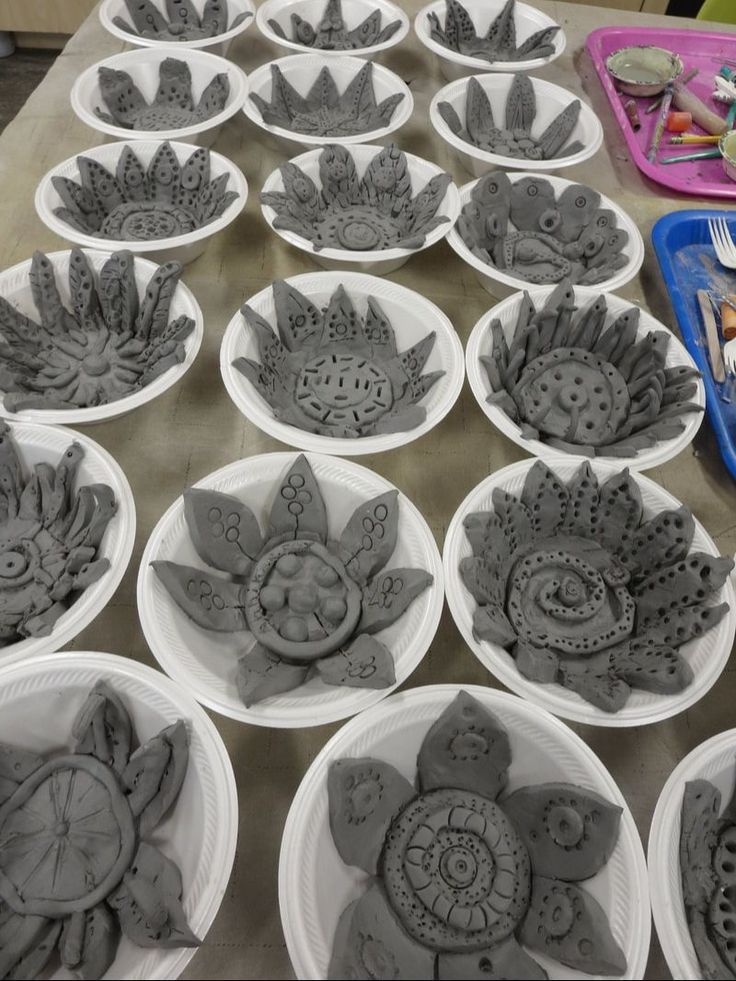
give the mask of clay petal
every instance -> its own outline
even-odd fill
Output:
[[[277,115],[282,116],[284,122],[290,121],[297,115],[309,112],[313,107],[312,102],[314,98],[316,85],[316,93],[318,104],[319,100],[320,79],[322,71],[318,77],[316,82],[305,100],[298,92],[286,79],[278,66],[274,64],[271,68],[272,80],[271,108]]]
[[[476,78],[472,76],[468,80],[466,91],[466,106],[465,110],[466,128],[473,143],[477,145],[495,125],[490,101],[484,89]]]
[[[376,43],[381,44],[388,40],[400,29],[401,25],[400,20],[395,20],[386,25],[379,33],[376,39]]]
[[[561,664],[558,679],[563,686],[576,693],[585,700],[604,711],[614,713],[620,710],[626,703],[631,693],[631,688],[624,680],[616,677],[610,673],[597,674],[593,671],[569,671]]]
[[[284,344],[289,351],[300,351],[320,341],[323,327],[323,316],[320,310],[298,291],[283,280],[277,280],[272,285],[278,329]]]
[[[386,361],[390,360],[397,352],[395,334],[392,325],[377,300],[373,297],[368,297],[364,328],[365,336],[370,345],[374,355]]]
[[[204,629],[225,632],[234,632],[247,629],[241,598],[242,586],[204,570],[167,561],[153,561],[152,567],[176,604],[197,624]]]
[[[181,168],[176,155],[169,142],[165,141],[157,150],[148,166],[147,177],[150,199],[173,202],[176,196],[181,174]]]
[[[307,458],[301,453],[296,459],[278,486],[270,515],[267,538],[293,539],[303,538],[317,540],[323,543],[327,542],[327,519],[324,500]]]
[[[112,766],[117,773],[121,773],[129,761],[132,735],[131,720],[125,707],[118,695],[103,681],[98,681],[88,696],[76,717],[72,726],[72,734],[75,740],[75,752],[94,756],[101,761]]]
[[[499,516],[492,512],[477,512],[466,515],[463,519],[463,525],[466,536],[476,557],[483,557],[488,563],[499,566],[503,565],[510,559],[511,555],[506,538],[504,534]]]
[[[374,10],[354,29],[347,33],[348,47],[358,49],[372,45],[376,42],[379,31],[381,19],[381,12],[378,10]]]
[[[522,130],[529,132],[534,121],[536,113],[536,99],[533,85],[529,77],[520,72],[515,74],[507,96],[506,104],[505,129],[509,131]]]
[[[560,530],[566,534],[588,538],[595,538],[597,533],[599,498],[597,479],[590,465],[586,462],[577,471],[567,486],[569,501],[564,520]]]
[[[319,72],[304,101],[305,107],[304,111],[311,111],[317,108],[335,108],[340,101],[340,95],[337,86],[330,70],[325,66]],[[365,69],[371,67],[368,62],[361,71],[365,73]]]
[[[532,528],[536,534],[542,537],[552,536],[559,528],[565,517],[569,501],[567,488],[543,462],[537,461],[531,468],[525,480],[521,500],[531,515]]]
[[[498,516],[505,534],[510,550],[514,553],[533,538],[531,514],[525,505],[514,496],[507,493],[500,488],[495,488],[492,494],[492,498],[494,510]]]
[[[104,322],[113,333],[134,332],[139,310],[139,299],[135,276],[135,259],[131,252],[122,250],[113,254],[101,269],[99,280],[99,296]]]
[[[122,775],[122,781],[129,790],[129,803],[134,814],[139,816],[139,834],[146,836],[156,828],[176,801],[184,781],[189,759],[189,737],[184,721],[179,721],[164,729],[135,752]]]
[[[407,200],[406,210],[410,218],[410,231],[421,244],[429,233],[435,228],[445,223],[449,220],[445,215],[436,215],[452,180],[451,175],[444,173],[433,176],[412,202]],[[411,188],[409,184],[408,199],[411,196]]]
[[[402,401],[395,403],[394,409],[379,419],[369,432],[374,435],[409,431],[424,423],[426,416],[426,411],[424,407],[411,405],[402,408]],[[424,376],[434,383],[443,374],[438,372],[436,376]]]
[[[123,190],[127,201],[143,201],[146,196],[146,182],[145,171],[139,159],[130,147],[126,145],[119,156],[116,168],[116,174],[119,185]]]
[[[626,681],[631,687],[660,694],[673,694],[683,690],[693,682],[693,672],[689,664],[671,647],[657,644],[649,638],[643,639],[638,638],[629,643],[627,654],[615,660],[614,669],[616,675]]]
[[[183,494],[185,518],[192,542],[199,556],[207,563],[217,569],[239,576],[245,576],[264,545],[257,519],[246,505],[232,496],[205,489],[191,488]]]
[[[687,607],[670,611],[647,626],[645,636],[654,642],[676,648],[694,637],[698,637],[719,623],[730,609],[728,603],[710,606],[702,602]]]
[[[230,91],[230,83],[227,73],[217,73],[211,80],[203,91],[198,104],[195,109],[193,119],[199,121],[211,118],[221,112],[225,107]]]
[[[561,29],[556,25],[554,26],[541,29],[533,34],[517,48],[516,53],[518,58],[521,60],[521,56],[527,56],[530,58],[545,57],[552,52],[549,49],[555,50],[549,42],[553,39],[555,34]]]
[[[687,555],[693,538],[695,526],[692,514],[687,507],[683,506],[675,510],[665,510],[660,512],[653,518],[641,525],[632,536],[628,545],[620,554],[620,560],[635,576],[650,570],[654,571],[679,561]]]
[[[378,865],[386,834],[394,818],[405,805],[417,795],[413,787],[391,764],[371,758],[353,759],[343,758],[330,763],[327,780],[329,820],[333,840],[342,860],[348,865],[359,867],[371,875],[378,874]]]
[[[517,638],[517,634],[500,605],[493,603],[477,606],[473,614],[473,635],[480,640],[484,640],[505,648],[511,645]]]
[[[391,652],[381,643],[371,636],[364,634],[355,638],[348,647],[316,662],[316,673],[324,683],[330,685],[379,689],[390,687],[396,682],[394,661]]]
[[[135,29],[134,33],[143,34],[143,32],[152,30],[157,33],[165,31],[167,26],[166,21],[157,7],[151,0],[124,0],[126,7],[131,18]]]
[[[463,583],[478,604],[492,604],[503,605],[506,585],[503,572],[486,560],[485,556],[469,556],[462,559],[459,565],[459,572]]]
[[[455,135],[459,135],[463,128],[462,123],[456,111],[450,103],[441,100],[437,105],[437,109],[440,115],[450,129]]]
[[[727,968],[709,936],[704,915],[694,910],[689,918],[689,932],[698,960],[703,971],[703,977],[715,981],[733,981],[734,974]]]
[[[690,552],[684,560],[663,570],[656,571],[631,590],[636,596],[637,625],[644,627],[655,622],[666,612],[674,611],[695,602],[701,602],[722,587],[734,566],[734,560],[701,552]]]
[[[82,187],[90,192],[97,205],[96,211],[102,218],[123,202],[124,198],[116,177],[97,161],[80,155],[77,160]]]
[[[250,651],[239,658],[236,682],[240,697],[247,708],[254,704],[274,695],[281,694],[299,687],[306,680],[310,666],[302,664],[292,664],[283,660],[276,654],[257,644]]]
[[[347,349],[341,353],[364,355],[369,353],[368,345],[364,338],[361,322],[350,298],[341,284],[331,297],[323,316],[323,332],[320,345],[320,350],[327,350],[340,352],[342,348]]]
[[[392,624],[406,611],[413,601],[433,583],[433,577],[423,570],[410,568],[397,568],[380,573],[363,588],[362,612],[357,631],[372,634],[384,629]]]
[[[495,717],[467,692],[461,691],[429,729],[422,743],[417,759],[418,784],[423,793],[436,788],[451,787],[475,792],[494,801],[506,784],[508,767],[511,761],[511,752],[507,733]]]
[[[599,527],[600,543],[616,554],[627,548],[633,532],[639,527],[642,516],[642,505],[641,496],[637,483],[631,476],[627,468],[609,478],[599,488]]]
[[[370,162],[364,173],[361,186],[365,200],[387,216],[399,215],[411,201],[412,190],[407,161],[405,156],[393,142],[388,146],[383,148]],[[376,182],[376,176],[380,174],[381,179]]]
[[[61,922],[36,916],[20,915],[13,912],[8,905],[2,904],[0,908],[0,977],[11,979],[30,979],[38,977],[53,953],[61,930]]]
[[[581,109],[581,103],[577,99],[572,102],[551,122],[538,139],[539,144],[544,159],[552,159],[559,156],[576,125]]]
[[[62,964],[83,981],[94,981],[103,977],[115,959],[120,936],[120,931],[118,923],[105,904],[100,904],[90,909],[75,913],[64,921],[59,942],[59,948]]]
[[[507,978],[522,979],[526,981],[544,981],[548,976],[546,972],[517,942],[512,935],[488,950],[475,951],[471,953],[439,953],[437,964],[437,981],[494,981]]]
[[[357,173],[352,155],[347,148],[341,145],[329,145],[324,148],[319,160],[319,172],[321,184],[321,197],[327,207],[334,203],[343,206],[362,203],[361,186]]]
[[[399,511],[397,490],[391,490],[358,506],[345,527],[340,538],[339,551],[349,573],[354,580],[360,584],[364,584],[386,565],[394,551],[397,539]]]
[[[685,783],[681,813],[679,855],[684,902],[689,913],[692,908],[705,913],[715,891],[716,878],[712,863],[712,854],[716,844],[721,797],[720,793],[708,780],[696,780]]]

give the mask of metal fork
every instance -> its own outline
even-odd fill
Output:
[[[708,219],[708,226],[712,242],[719,262],[725,267],[731,269],[736,269],[736,245],[733,240],[725,218],[718,218],[716,219]]]

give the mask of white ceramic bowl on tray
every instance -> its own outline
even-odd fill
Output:
[[[414,28],[420,42],[436,55],[441,73],[446,80],[451,81],[478,72],[534,71],[548,64],[560,57],[565,50],[566,38],[561,27],[552,40],[554,51],[551,55],[516,62],[502,61],[491,62],[485,59],[462,54],[451,49],[434,40],[431,36],[428,14],[435,13],[441,25],[445,25],[446,0],[434,0],[419,11],[414,20]],[[558,26],[556,21],[536,8],[517,0],[515,7],[515,21],[517,45],[521,45],[527,39],[541,30]],[[460,0],[472,19],[477,35],[484,36],[493,21],[501,12],[507,0]]]
[[[216,55],[225,56],[235,38],[244,32],[253,24],[255,11],[254,3],[250,0],[226,0],[229,26],[240,15],[244,13],[250,14],[241,23],[215,36],[188,41],[177,41],[173,36],[169,42],[155,38],[146,38],[120,27],[113,20],[118,16],[132,26],[132,21],[124,0],[102,0],[99,9],[99,17],[104,28],[115,37],[133,46],[157,48],[165,44],[169,44],[180,50],[195,50],[205,49]],[[166,15],[166,0],[150,0],[165,17]],[[206,0],[190,0],[200,15],[204,9]]]
[[[601,147],[603,140],[603,128],[593,109],[581,100],[580,115],[566,143],[580,142],[584,147],[573,154],[563,152],[555,158],[539,161],[507,156],[483,150],[454,133],[438,110],[438,103],[445,102],[451,104],[464,126],[466,117],[467,89],[469,78],[464,77],[445,86],[436,93],[430,104],[430,122],[441,138],[455,150],[455,157],[461,165],[476,178],[496,169],[519,169],[529,172],[554,172],[583,162],[593,156]],[[537,139],[563,110],[578,98],[574,94],[559,86],[541,79],[530,77],[536,99],[537,112],[531,130]],[[487,73],[473,76],[488,96],[496,125],[502,128],[505,117],[507,96],[515,74]]]
[[[91,66],[79,75],[71,90],[71,105],[78,118],[91,128],[104,134],[107,140],[149,140],[153,138],[180,141],[202,146],[212,146],[224,123],[242,108],[247,96],[248,84],[245,73],[231,62],[205,51],[187,49],[179,50],[170,46],[160,46],[153,48],[139,48],[109,57]],[[141,130],[131,129],[102,120],[95,110],[110,114],[101,93],[98,72],[100,68],[128,72],[148,104],[152,103],[159,86],[159,67],[165,58],[173,58],[185,63],[191,72],[193,101],[196,106],[204,90],[217,74],[227,74],[230,92],[222,110],[209,118],[189,126],[168,130]]]
[[[328,0],[267,0],[260,5],[256,14],[256,26],[268,40],[280,47],[304,54],[317,51],[329,57],[339,57],[347,53],[342,49],[315,49],[291,40],[292,30],[291,17],[294,13],[314,26],[323,18]],[[403,41],[410,29],[410,20],[402,8],[387,0],[342,0],[342,14],[347,30],[353,30],[377,9],[381,13],[381,29],[399,19],[400,27],[387,41],[361,48],[351,49],[348,53],[361,58],[373,58]],[[268,24],[271,19],[278,23],[286,37],[282,37]]]
[[[328,144],[385,143],[388,136],[406,124],[413,112],[413,97],[409,88],[398,75],[378,63],[372,64],[372,81],[376,103],[400,93],[404,96],[396,107],[388,125],[361,133],[341,136],[321,136],[302,133],[264,122],[260,110],[250,96],[254,94],[269,102],[272,97],[272,66],[278,66],[286,81],[294,87],[300,95],[306,96],[323,68],[329,69],[341,96],[366,63],[360,58],[343,53],[341,57],[326,57],[323,51],[310,52],[306,54],[288,56],[258,67],[249,75],[249,94],[243,105],[243,111],[248,119],[266,135],[261,138],[271,143],[276,150],[289,155],[300,152],[303,148]]]
[[[629,215],[613,201],[601,194],[599,208],[612,210],[616,216],[616,227],[628,232],[628,241],[622,252],[627,258],[627,264],[607,279],[590,287],[600,292],[612,292],[618,290],[637,275],[643,263],[645,254],[644,242],[638,227]],[[491,265],[474,255],[464,241],[455,225],[447,236],[448,243],[458,255],[462,259],[475,270],[480,285],[495,298],[501,300],[520,290],[528,289],[531,284]],[[554,174],[534,174],[523,171],[510,171],[506,175],[512,184],[526,177],[533,177],[545,180],[551,185],[557,198],[568,187],[578,183]],[[460,192],[461,209],[471,202],[471,194],[478,181],[476,180],[462,186]]]
[[[117,505],[116,513],[108,524],[98,551],[98,557],[108,559],[110,566],[100,578],[85,589],[56,622],[50,634],[42,637],[31,637],[0,647],[0,667],[34,656],[58,650],[88,626],[110,601],[123,577],[131,557],[135,537],[136,515],[133,494],[124,472],[109,453],[87,436],[64,427],[9,421],[12,439],[20,454],[24,474],[28,476],[35,465],[42,462],[58,467],[64,453],[73,442],[80,444],[84,452],[73,486],[77,488],[86,484],[102,483],[112,487]]]
[[[192,622],[171,598],[149,564],[154,560],[169,560],[201,567],[202,561],[194,550],[185,522],[183,501],[180,496],[157,523],[143,552],[137,584],[138,613],[147,642],[164,671],[188,689],[202,704],[224,715],[251,724],[282,728],[295,728],[325,724],[353,715],[381,700],[407,679],[426,653],[438,627],[444,596],[442,563],[432,532],[415,506],[400,493],[397,544],[388,566],[421,568],[433,575],[433,582],[394,624],[379,633],[377,638],[392,651],[396,677],[395,685],[384,689],[332,687],[315,678],[285,694],[271,697],[246,709],[238,694],[235,681],[238,655],[250,649],[253,635],[245,631],[229,634],[205,631]],[[339,534],[358,505],[394,487],[387,480],[354,462],[311,453],[307,457],[326,504],[330,537]],[[298,455],[285,452],[260,455],[241,460],[209,475],[194,486],[231,494],[249,505],[264,530],[277,483]]]
[[[362,317],[368,297],[376,297],[393,328],[399,353],[406,350],[433,331],[438,335],[422,373],[445,372],[419,404],[426,408],[426,418],[422,424],[410,430],[389,434],[351,438],[341,438],[310,433],[278,420],[271,407],[245,376],[231,363],[240,356],[259,361],[258,345],[242,314],[238,312],[229,323],[222,341],[220,357],[220,370],[229,395],[242,414],[269,435],[305,451],[351,456],[387,451],[407,444],[429,432],[447,415],[459,396],[464,378],[462,345],[451,323],[438,307],[419,294],[385,279],[356,273],[325,272],[290,277],[288,282],[320,308],[325,307],[332,295],[342,284]],[[276,319],[273,292],[270,286],[246,302],[275,329]]]
[[[180,279],[171,302],[169,322],[184,314],[194,320],[194,328],[183,342],[186,354],[184,361],[172,367],[145,387],[125,397],[102,405],[67,409],[26,409],[12,413],[2,407],[2,389],[0,385],[0,414],[10,421],[14,420],[40,423],[70,425],[87,425],[118,418],[156,398],[181,380],[192,365],[200,349],[204,326],[202,312],[191,291]],[[31,320],[38,320],[38,312],[33,302],[28,275],[33,260],[27,260],[0,273],[0,295]],[[57,285],[62,301],[67,307],[71,306],[68,276],[70,250],[47,254],[55,272]],[[135,274],[139,297],[143,296],[147,285],[157,268],[157,264],[140,257],[135,257]],[[110,257],[110,252],[85,250],[85,254],[93,269],[98,273]]]
[[[219,217],[192,231],[166,238],[123,240],[99,237],[79,231],[55,214],[54,209],[64,205],[52,182],[52,177],[65,177],[79,183],[80,176],[77,158],[81,156],[90,157],[113,174],[124,147],[129,146],[144,166],[148,166],[163,141],[154,138],[107,143],[87,149],[53,167],[41,180],[35,193],[35,207],[40,218],[50,229],[64,239],[82,247],[114,251],[126,249],[160,263],[175,259],[185,265],[201,255],[207,245],[207,240],[232,222],[244,208],[248,193],[247,181],[238,167],[224,156],[210,150],[210,179],[214,180],[222,175],[228,174],[226,191],[234,191],[239,195]],[[199,148],[190,143],[170,142],[180,166]]]
[[[181,718],[186,724],[190,739],[189,763],[181,792],[174,808],[156,833],[154,844],[178,865],[183,877],[183,906],[191,929],[201,940],[206,936],[224,897],[233,863],[238,829],[238,803],[234,775],[225,745],[210,718],[184,689],[148,666],[108,653],[72,651],[30,658],[22,663],[0,668],[0,741],[43,754],[70,750],[71,726],[90,689],[100,680],[106,681],[123,700],[139,739],[146,740]],[[133,979],[177,979],[196,952],[196,948],[146,949],[123,937],[118,947],[117,955],[105,977]],[[73,975],[59,966],[43,976],[60,981]]]
[[[461,199],[457,186],[451,181],[435,214],[446,216],[449,220],[427,233],[423,246],[417,249],[395,248],[362,251],[329,247],[317,250],[311,241],[291,231],[274,227],[275,211],[269,206],[261,204],[264,218],[275,233],[290,244],[310,254],[316,263],[327,269],[352,271],[383,275],[400,268],[414,255],[442,240],[449,234],[460,212]],[[440,167],[411,153],[406,153],[412,196],[416,196],[432,178],[443,173]],[[300,168],[319,188],[321,184],[319,173],[319,160],[324,148],[316,148],[293,158],[290,162]],[[347,148],[355,163],[358,176],[360,180],[369,164],[384,147],[357,143]],[[281,171],[277,168],[266,179],[261,192],[283,192],[284,186]]]
[[[513,337],[514,327],[523,298],[523,293],[516,293],[496,305],[478,320],[469,337],[466,347],[466,372],[471,389],[480,408],[493,425],[527,452],[548,462],[569,459],[570,455],[540,440],[524,438],[520,427],[499,406],[487,403],[487,398],[493,390],[479,358],[491,355],[493,344],[490,323],[495,319],[500,319],[507,341]],[[631,457],[608,457],[604,454],[596,457],[633,470],[648,470],[673,458],[691,443],[702,423],[704,412],[693,412],[683,416],[685,428],[678,438],[663,440]],[[666,367],[686,366],[697,370],[697,366],[684,346],[675,335],[671,334],[667,351]],[[627,310],[637,305],[618,296],[606,294],[607,308],[606,327]],[[641,340],[651,331],[671,331],[641,308],[637,339]],[[575,287],[576,306],[579,310],[600,295],[600,291],[593,287]],[[535,306],[538,310],[556,287],[552,286],[527,290]],[[702,380],[698,380],[696,396],[692,399],[705,409],[705,389]]]
[[[619,837],[608,864],[583,886],[606,910],[613,934],[627,957],[626,979],[642,978],[649,950],[650,916],[645,856],[633,818],[622,793],[605,767],[579,736],[550,714],[511,695],[479,686],[446,684],[422,687],[396,694],[369,711],[345,724],[322,749],[304,776],[291,805],[283,833],[279,864],[279,902],[283,930],[294,973],[305,980],[326,978],[337,920],[346,905],[365,891],[368,875],[355,867],[347,866],[338,855],[330,831],[328,815],[327,774],[330,763],[342,757],[376,758],[393,765],[411,782],[415,778],[417,753],[429,728],[462,689],[498,717],[508,731],[513,758],[509,770],[509,790],[531,783],[571,782],[593,790],[623,808]],[[553,980],[589,977],[535,954]]]
[[[676,695],[662,695],[634,689],[625,705],[617,712],[603,711],[557,683],[543,684],[529,680],[520,673],[511,654],[496,644],[474,638],[473,619],[476,602],[462,581],[459,571],[460,561],[473,554],[462,521],[470,513],[494,510],[492,495],[496,487],[516,496],[520,495],[529,471],[536,461],[529,459],[500,469],[479,483],[459,506],[448,527],[443,553],[447,602],[454,620],[467,645],[492,675],[515,693],[560,717],[581,723],[609,727],[624,727],[646,725],[669,718],[686,710],[704,696],[717,681],[727,663],[736,632],[736,594],[731,578],[711,598],[714,605],[727,601],[730,609],[717,625],[678,649],[692,669],[694,677],[691,683]],[[641,494],[645,521],[663,509],[677,509],[681,503],[652,480],[637,472],[636,479]],[[717,547],[700,522],[695,517],[695,530],[691,549],[719,556]],[[547,463],[551,470],[568,482],[585,461],[581,456]],[[621,465],[588,460],[600,482],[623,469]]]

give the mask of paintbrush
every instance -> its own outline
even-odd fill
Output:
[[[719,158],[721,155],[720,149],[714,147],[713,149],[658,159],[660,164],[669,164],[692,161]]]
[[[664,92],[659,96],[649,105],[645,111],[645,114],[650,114],[656,111],[661,105],[664,98]],[[698,75],[699,71],[698,69],[692,69],[680,78],[681,84],[685,85],[694,79]]]
[[[665,129],[673,98],[674,92],[673,82],[667,84],[661,106],[660,114],[655,129],[651,145],[647,154],[647,161],[654,164]]]

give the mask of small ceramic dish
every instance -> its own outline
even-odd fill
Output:
[[[248,185],[242,172],[230,161],[216,152],[199,149],[199,153],[209,153],[210,184],[221,178],[228,177],[223,192],[233,192],[238,196],[229,203],[220,216],[190,231],[152,239],[131,238],[127,239],[102,238],[78,230],[53,212],[65,204],[53,184],[54,177],[67,178],[78,184],[81,178],[79,163],[80,157],[85,157],[114,174],[123,153],[129,148],[138,159],[140,167],[148,168],[162,147],[162,141],[153,139],[133,141],[129,144],[117,142],[96,146],[58,164],[43,177],[36,191],[35,206],[41,220],[54,232],[67,240],[84,247],[99,250],[101,246],[114,251],[126,249],[161,263],[174,259],[184,264],[194,260],[205,250],[208,239],[233,221],[244,208],[248,192]],[[189,144],[174,142],[169,144],[180,170],[199,148]],[[170,225],[173,229],[178,222],[174,207],[170,203],[170,190],[165,217],[167,225],[162,224],[162,230]],[[140,211],[141,221],[150,222],[151,211]],[[167,172],[164,176],[170,180],[167,163]],[[124,224],[132,221],[129,215]]]
[[[264,218],[277,234],[292,245],[309,253],[316,263],[328,269],[337,269],[382,275],[400,268],[414,254],[437,243],[448,234],[460,213],[460,196],[456,185],[450,180],[433,215],[448,219],[427,232],[420,246],[409,248],[400,247],[359,249],[327,247],[318,249],[310,239],[291,230],[275,227],[276,211],[266,203],[261,205]],[[388,214],[375,216],[376,206],[367,203],[360,206],[361,214],[340,223],[339,236],[343,239],[356,242],[378,243],[386,225],[394,231],[393,217]],[[441,179],[444,172],[434,164],[407,152],[404,156],[410,182],[402,191],[403,197],[415,199],[426,187],[432,179]],[[358,181],[361,182],[369,167],[381,153],[399,152],[373,145],[358,144],[343,148],[352,160]],[[292,159],[288,164],[299,168],[317,189],[321,188],[320,160],[328,148],[311,150]],[[270,173],[263,186],[262,195],[283,192],[285,187],[281,168]],[[394,159],[394,173],[382,172],[381,179],[385,179],[395,189],[401,167],[400,160]],[[392,209],[397,197],[384,195]]]
[[[343,48],[320,48],[318,52],[329,58],[339,58],[347,53],[362,58],[373,58],[402,42],[410,30],[410,22],[405,12],[389,0],[341,0],[340,9],[345,28],[350,31],[355,29],[376,11],[380,14],[379,30],[383,30],[391,23],[399,21],[399,28],[386,40],[347,51]],[[257,27],[266,38],[277,46],[299,53],[314,53],[316,49],[292,39],[292,16],[296,16],[313,26],[318,25],[326,13],[329,0],[267,0],[259,6],[256,16]],[[270,21],[275,21],[280,30],[275,30]]]
[[[628,260],[626,266],[616,272],[612,277],[592,287],[600,292],[606,292],[618,290],[636,276],[643,263],[645,253],[643,240],[637,224],[613,201],[601,194],[599,208],[614,211],[617,228],[622,229],[628,234],[628,242],[622,251]],[[493,266],[475,255],[464,241],[455,224],[447,237],[448,243],[459,256],[474,269],[481,286],[497,299],[503,299],[515,292],[529,288],[529,283]],[[548,181],[557,197],[568,187],[576,183],[554,174],[544,174],[543,179]],[[471,201],[471,193],[479,181],[474,181],[460,187],[461,209]],[[506,175],[512,184],[525,178],[543,176],[523,172],[511,171]]]
[[[244,113],[251,122],[271,137],[274,148],[291,155],[303,148],[329,144],[384,143],[389,135],[402,127],[412,115],[414,102],[410,89],[397,75],[379,64],[346,55],[339,57],[326,57],[323,51],[305,54],[288,56],[255,69],[249,77],[249,95],[243,106]],[[334,121],[334,128],[330,130],[331,135],[324,136],[265,122],[261,111],[254,97],[269,102],[274,98],[273,69],[277,67],[286,82],[294,88],[299,96],[307,96],[323,70],[329,71],[342,97],[360,71],[366,69],[366,64],[372,67],[367,85],[372,86],[374,97],[367,100],[373,109],[385,100],[403,96],[394,108],[389,120],[384,125],[376,110],[374,114],[376,125],[369,130],[358,132],[350,131],[350,120],[354,117],[356,106],[341,99],[337,105],[325,105],[318,111]]]
[[[247,30],[254,21],[255,7],[252,0],[227,0],[228,29],[212,36],[189,41],[178,40],[173,34],[169,41],[144,37],[132,30],[128,30],[116,22],[117,17],[132,27],[132,20],[125,0],[102,0],[99,9],[99,17],[104,28],[117,38],[133,46],[140,47],[158,48],[165,44],[172,44],[177,50],[191,49],[205,49],[213,54],[222,56],[226,55],[234,39]],[[148,0],[154,5],[164,18],[168,21],[166,0]],[[201,15],[208,0],[190,0],[197,12]]]
[[[465,127],[466,117],[467,94],[469,78],[465,77],[447,85],[438,91],[430,103],[430,121],[436,131],[455,151],[455,155],[460,164],[476,178],[498,168],[519,169],[529,172],[553,172],[582,163],[591,157],[599,150],[603,140],[603,131],[600,121],[590,106],[580,100],[580,114],[565,144],[581,143],[583,148],[571,153],[563,149],[558,156],[545,160],[512,157],[484,150],[453,132],[437,106],[441,103],[449,103]],[[537,138],[578,98],[563,88],[541,79],[530,77],[536,99],[536,113],[531,132]],[[508,95],[516,74],[487,73],[472,76],[482,88],[489,100],[495,125],[503,129]]]
[[[515,62],[503,61],[491,62],[487,59],[460,54],[431,38],[429,14],[436,14],[441,24],[445,24],[446,0],[434,0],[419,11],[414,21],[414,28],[420,42],[437,56],[438,65],[443,76],[447,81],[453,81],[468,75],[480,72],[532,71],[550,63],[562,55],[566,45],[566,37],[561,27],[553,37],[554,53],[544,57]],[[517,0],[514,12],[517,43],[520,44],[539,31],[557,26],[555,21],[546,14],[527,4]],[[502,11],[506,0],[463,0],[463,5],[473,22],[477,34],[483,36],[492,22]]]
[[[185,142],[201,146],[212,146],[224,123],[241,109],[247,96],[248,86],[246,75],[233,63],[208,52],[186,48],[174,51],[158,48],[140,48],[106,58],[87,69],[77,78],[71,92],[71,105],[78,118],[91,128],[106,135],[107,140],[129,140],[157,138]],[[225,104],[221,111],[199,122],[176,129],[132,129],[105,121],[97,111],[110,115],[100,89],[99,69],[127,72],[147,102],[152,103],[159,87],[159,71],[161,63],[168,58],[174,58],[186,64],[191,76],[191,92],[194,105],[198,104],[204,90],[218,74],[227,74],[229,90]]]
[[[379,435],[342,438],[312,433],[277,419],[272,407],[258,390],[232,363],[241,357],[260,362],[258,343],[240,311],[233,317],[224,335],[220,357],[220,370],[229,395],[243,415],[268,434],[302,450],[345,456],[355,456],[396,449],[426,434],[446,416],[459,396],[464,378],[462,345],[449,319],[432,303],[417,293],[388,280],[356,273],[320,272],[288,278],[288,284],[310,300],[318,309],[323,309],[341,285],[360,316],[364,316],[369,298],[375,298],[393,329],[398,352],[403,352],[434,332],[437,338],[421,370],[427,375],[444,372],[418,403],[426,412],[424,420],[412,429]],[[270,286],[247,301],[248,305],[275,330],[277,321],[273,291]]]
[[[622,48],[610,54],[606,60],[606,67],[621,92],[637,97],[650,97],[661,93],[667,84],[677,78],[683,72],[683,63],[678,55],[665,49],[649,45],[638,45]]]
[[[0,384],[0,413],[13,420],[51,424],[87,425],[118,418],[151,401],[179,382],[193,364],[201,345],[204,324],[201,310],[193,294],[180,279],[173,295],[167,321],[171,322],[184,315],[194,321],[194,328],[184,341],[185,358],[136,392],[102,405],[64,409],[28,409],[12,412],[2,408],[3,391]],[[34,303],[29,278],[32,260],[27,260],[0,273],[0,295],[21,313],[33,320],[37,320],[39,315]],[[48,254],[48,258],[56,276],[57,286],[63,305],[71,307],[68,273],[71,254],[69,250]],[[144,297],[146,288],[158,267],[153,262],[137,257],[135,261],[135,274],[140,300]],[[85,251],[87,259],[97,274],[111,257],[109,252]]]

